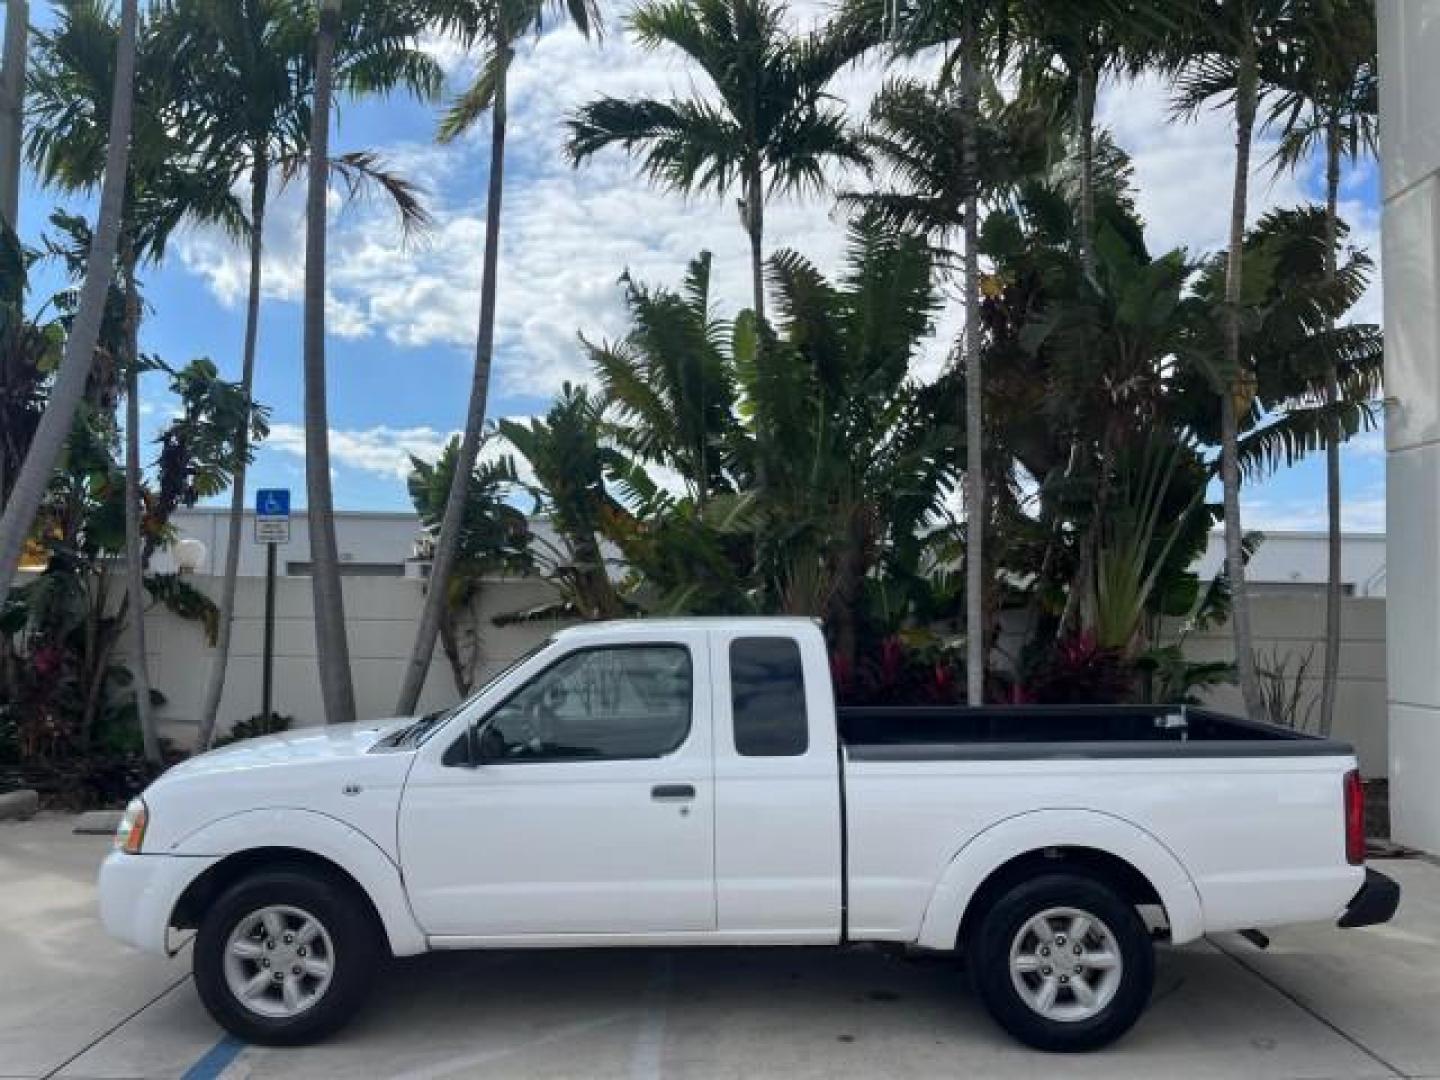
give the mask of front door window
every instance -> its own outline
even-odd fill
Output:
[[[534,762],[624,760],[662,757],[682,746],[690,730],[693,692],[689,650],[677,644],[585,649],[567,655],[530,681],[493,712],[483,726],[479,746],[481,762]]]

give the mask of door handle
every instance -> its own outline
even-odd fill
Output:
[[[652,787],[652,799],[659,801],[673,801],[690,800],[694,798],[696,793],[694,786],[690,784],[662,784]]]

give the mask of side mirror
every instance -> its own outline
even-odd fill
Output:
[[[478,768],[481,763],[477,733],[477,725],[467,725],[465,732],[461,737],[450,744],[442,757],[441,762],[445,767]]]

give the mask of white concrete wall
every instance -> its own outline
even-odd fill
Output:
[[[358,717],[372,719],[390,716],[421,608],[421,582],[401,579],[345,579],[344,586]],[[1355,743],[1366,775],[1379,776],[1386,773],[1384,601],[1374,599],[1347,599],[1335,735]],[[184,622],[162,610],[151,610],[146,623],[152,682],[169,699],[160,716],[165,735],[188,747],[213,654],[197,624]],[[277,579],[275,708],[301,725],[321,723],[323,714],[317,678],[310,581],[305,578]],[[219,730],[260,712],[263,579],[240,579],[235,635]],[[519,610],[553,600],[551,590],[536,579],[489,582],[481,599],[480,616],[485,645],[482,675],[498,670],[558,628],[554,622],[497,628],[490,621],[495,614]],[[1315,646],[1308,684],[1313,695],[1319,685],[1323,596],[1258,596],[1253,606],[1257,648],[1267,655],[1273,650],[1298,656]],[[448,665],[438,647],[420,705],[423,712],[457,700]],[[1196,660],[1229,660],[1233,654],[1228,628],[1220,627],[1189,639],[1186,652]],[[1226,686],[1213,694],[1212,704],[1231,711],[1240,709],[1239,693]],[[214,596],[218,580],[202,576],[192,579],[198,587]]]
[[[1379,5],[1383,198],[1382,249],[1386,341],[1388,577],[1395,582],[1387,613],[1389,740],[1393,834],[1397,841],[1435,852],[1440,851],[1440,647],[1440,0],[1383,0]]]
[[[343,583],[358,718],[373,719],[392,716],[403,670],[412,645],[423,596],[418,580],[346,578]],[[160,716],[163,733],[181,746],[189,746],[214,652],[206,643],[201,627],[154,608],[146,618],[151,683],[168,698]],[[296,726],[322,723],[323,717],[316,662],[311,581],[307,578],[277,578],[274,709],[295,718]],[[228,676],[217,727],[221,731],[261,710],[264,578],[241,578],[238,582],[236,618]],[[484,646],[482,676],[504,666],[556,629],[555,623],[535,623],[501,629],[490,624],[491,616],[553,601],[553,592],[539,580],[487,582],[479,605]],[[438,645],[420,703],[421,712],[450,704],[457,698],[448,664]],[[212,597],[218,595],[218,578],[197,575],[190,581]]]
[[[370,512],[355,514],[341,512],[335,515],[337,544],[342,562],[403,566],[421,529],[415,514]],[[207,554],[201,573],[215,574],[223,570],[227,546],[229,515],[228,510],[198,508],[177,511],[171,522],[180,537],[198,539],[206,546]],[[302,510],[291,516],[291,543],[277,547],[279,573],[284,574],[287,563],[309,561],[308,515]],[[243,521],[239,573],[240,577],[263,576],[265,572],[265,547],[254,542],[254,515],[247,511]],[[169,550],[156,553],[152,568],[162,573],[175,568]]]
[[[411,558],[415,541],[422,531],[417,515],[407,512],[341,511],[334,514],[336,538],[342,564],[367,564],[402,569]],[[228,536],[228,509],[202,507],[178,510],[170,520],[178,539],[191,538],[201,541],[207,550],[203,566],[198,568],[201,574],[215,574],[223,570]],[[277,550],[279,572],[284,575],[288,564],[310,561],[308,513],[299,509],[291,515],[291,541]],[[254,514],[247,510],[243,517],[239,576],[263,576],[265,572],[265,548],[254,542]],[[529,524],[540,548],[548,551],[559,539],[547,519],[532,516]],[[162,550],[153,557],[152,568],[160,572],[174,571],[175,565],[170,550]],[[606,558],[617,561],[620,552],[606,543]],[[618,578],[622,570],[618,565],[611,568]]]
[[[1371,599],[1345,599],[1342,608],[1342,640],[1333,735],[1354,744],[1362,771],[1368,778],[1388,775],[1386,675],[1385,600]],[[1318,698],[1323,662],[1324,599],[1322,594],[1264,595],[1252,599],[1252,618],[1256,652],[1267,660],[1273,655],[1293,657],[1289,670],[1313,648],[1306,678],[1306,704]],[[1228,626],[1219,626],[1187,639],[1186,655],[1195,661],[1234,660],[1233,638]],[[1224,686],[1210,694],[1206,703],[1228,712],[1243,713],[1243,704],[1238,687]],[[1311,714],[1311,731],[1318,722],[1318,705]]]

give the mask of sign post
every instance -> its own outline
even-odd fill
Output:
[[[262,681],[262,723],[268,723],[273,711],[274,608],[278,545],[290,543],[290,489],[259,489],[256,496],[255,542],[266,545],[266,580],[263,631]]]

